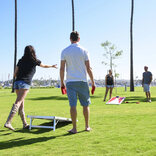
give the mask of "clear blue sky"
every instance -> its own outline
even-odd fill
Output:
[[[100,44],[108,40],[116,45],[120,51],[121,48],[124,52],[121,58],[114,63],[118,64],[116,71],[120,74],[120,78],[129,79],[130,65],[129,66],[130,54],[129,56],[130,51],[129,28],[131,0],[79,0],[75,0],[75,10],[76,30],[80,32],[81,39],[80,44],[88,50],[90,54],[91,65],[96,79],[103,79],[108,69],[109,68],[101,64],[102,60],[103,49]],[[70,44],[69,39],[69,35],[72,29],[71,18],[71,0],[26,0],[24,1],[18,0],[18,53],[17,58],[19,59],[23,55],[24,47],[30,44],[35,47],[38,58],[45,64],[60,64],[60,56],[62,49],[63,49]],[[153,73],[154,78],[156,78],[156,69],[155,71],[156,63],[156,9],[155,10],[156,0],[135,0],[134,21],[134,78],[137,76],[142,77],[142,74],[144,65],[149,66],[149,70]],[[0,56],[1,59],[0,64],[0,80],[4,80],[8,78],[8,74],[10,73],[12,79],[13,68],[14,46],[14,1],[10,0],[0,0],[0,17],[1,21],[0,28],[0,34],[1,40],[0,45],[1,49]],[[43,69],[38,67],[34,78],[51,78],[58,79],[59,75],[59,70],[51,69]]]

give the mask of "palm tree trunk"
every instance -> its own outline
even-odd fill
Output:
[[[72,0],[72,31],[75,31],[75,21],[74,8],[74,0]]]
[[[15,46],[14,53],[14,67],[13,71],[15,72],[16,65],[17,53],[17,0],[15,0],[15,37],[14,35],[15,39],[14,46]],[[13,79],[12,88],[12,92],[14,92],[14,88],[13,87],[15,79],[14,76],[14,72],[13,74]]]
[[[131,0],[131,12],[130,27],[130,91],[134,91],[134,87],[133,72],[133,21],[134,7],[134,0]]]

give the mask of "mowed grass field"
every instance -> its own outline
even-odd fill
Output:
[[[124,91],[124,88],[118,88],[116,93],[114,88],[113,96],[125,96],[128,103],[124,103],[120,105],[106,105],[103,101],[103,99],[105,88],[97,88],[95,94],[91,98],[92,103],[90,106],[90,126],[94,129],[90,132],[84,132],[84,119],[82,113],[82,108],[78,101],[78,134],[70,135],[66,132],[73,126],[70,124],[58,124],[56,131],[45,129],[22,130],[22,123],[18,114],[14,118],[12,124],[17,131],[13,132],[2,127],[5,122],[16,97],[15,94],[10,93],[11,91],[7,89],[1,89],[0,92],[0,156],[6,156],[10,155],[17,156],[43,156],[47,155],[56,156],[125,156],[156,156],[156,87],[151,87],[152,99],[152,103],[144,102],[145,96],[141,87],[135,88],[135,92]],[[70,117],[68,100],[66,95],[61,95],[60,89],[53,88],[51,89],[31,89],[25,101],[25,111],[26,115],[36,115],[51,116]],[[33,124],[51,124],[46,120],[34,120]],[[27,119],[28,123],[31,120]],[[135,102],[141,102],[138,104]]]

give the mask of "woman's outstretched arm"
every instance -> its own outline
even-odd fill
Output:
[[[45,65],[41,63],[40,66],[40,67],[45,68],[56,68],[57,70],[57,67],[58,69],[57,64],[53,65]]]

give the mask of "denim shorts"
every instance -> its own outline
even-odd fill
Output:
[[[87,82],[79,81],[75,81],[73,82],[67,82],[66,86],[67,90],[68,100],[69,98],[69,103],[71,107],[75,106],[76,108],[77,102],[77,98],[78,96],[81,106],[89,106],[89,104],[91,104],[89,93],[89,88]]]
[[[14,84],[14,89],[18,89],[16,90],[23,89],[29,89],[30,87],[30,85],[21,80],[19,81],[15,81]]]
[[[114,85],[106,85],[107,88],[114,88]]]
[[[149,84],[144,84],[144,92],[149,92],[150,91],[150,87]]]

